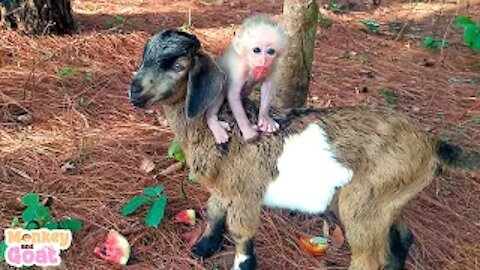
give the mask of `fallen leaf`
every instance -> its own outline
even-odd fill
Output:
[[[151,172],[155,169],[155,165],[153,161],[152,160],[148,158],[144,158],[140,166],[140,169],[146,173],[148,173],[147,174]]]
[[[332,244],[335,248],[340,248],[343,246],[344,242],[344,235],[342,229],[337,225],[336,224],[334,228],[330,230],[329,237],[330,235],[330,240]]]
[[[60,169],[63,174],[74,174],[76,171],[76,166],[74,162],[72,161],[67,161],[62,165]]]

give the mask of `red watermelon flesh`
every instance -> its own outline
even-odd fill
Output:
[[[95,247],[94,252],[97,255],[101,258],[110,262],[121,265],[126,265],[130,255],[130,246],[126,238],[115,230],[110,230],[104,242]]]

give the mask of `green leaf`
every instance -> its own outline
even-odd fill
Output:
[[[427,37],[424,38],[423,43],[422,43],[424,47],[430,48],[432,45],[434,41],[432,37],[427,36]]]
[[[29,206],[24,210],[22,214],[22,218],[24,222],[28,222],[33,221],[37,219],[37,215],[36,211],[39,205],[33,205]]]
[[[4,240],[3,240],[0,245],[0,261],[6,260],[5,259],[5,255],[7,247],[6,241]]]
[[[123,206],[121,210],[121,214],[124,216],[130,215],[132,213],[137,209],[144,204],[149,201],[149,198],[147,196],[143,195],[137,195],[132,198]]]
[[[464,30],[463,41],[466,45],[470,47],[472,46],[475,35],[475,31],[476,29],[475,25],[467,25]]]
[[[149,196],[152,197],[156,197],[160,195],[163,191],[164,189],[162,185],[157,185],[157,186],[153,188],[151,187],[146,187],[144,190],[144,194]]]
[[[30,230],[34,229],[38,229],[39,227],[37,223],[33,221],[29,222],[28,222],[25,228],[25,229]]]
[[[54,221],[50,221],[46,223],[41,227],[46,228],[51,230],[55,229],[58,229],[59,223],[58,223]]]
[[[38,205],[37,209],[36,210],[37,221],[39,221],[42,223],[50,221],[52,218],[52,217],[48,208],[42,205]]]
[[[62,80],[66,77],[74,72],[74,69],[71,67],[68,66],[63,68],[59,70],[58,69],[57,76]]]
[[[146,219],[146,224],[151,227],[157,228],[164,216],[164,214],[167,202],[167,198],[165,195],[161,195],[159,198],[154,201],[147,214]]]
[[[65,229],[69,230],[73,233],[78,231],[82,228],[83,224],[83,223],[81,220],[69,218],[70,217],[66,217],[60,222],[59,227]]]
[[[480,25],[476,27],[475,33],[474,37],[472,41],[472,46],[470,47],[474,50],[480,50]]]
[[[459,26],[463,27],[474,24],[473,25],[477,24],[470,18],[465,16],[458,16],[457,18],[456,16],[455,23]]]
[[[191,172],[190,172],[188,176],[188,179],[190,183],[198,184],[198,180],[196,176]]]
[[[39,204],[40,200],[40,196],[34,193],[28,193],[22,197],[22,203],[27,206]]]
[[[11,225],[14,227],[18,227],[22,225],[22,223],[20,221],[18,217],[15,217],[12,221]]]
[[[178,141],[174,139],[168,149],[168,157],[171,157],[181,162],[185,161],[185,156],[183,151]]]
[[[392,107],[395,107],[395,100],[392,92],[388,90],[380,89],[376,92],[378,92],[378,94],[385,98],[386,102]]]

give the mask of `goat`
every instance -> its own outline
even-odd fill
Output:
[[[407,118],[394,111],[362,107],[323,109],[298,108],[285,115],[272,112],[282,127],[277,133],[260,137],[254,142],[244,142],[230,110],[225,103],[218,117],[233,126],[228,153],[217,150],[214,139],[206,124],[205,111],[224,86],[226,77],[212,57],[201,49],[201,43],[195,36],[181,31],[164,30],[154,35],[146,44],[140,65],[129,87],[129,97],[134,106],[140,107],[161,104],[170,126],[185,153],[188,166],[211,195],[207,203],[207,227],[201,238],[192,248],[194,255],[203,258],[211,257],[221,244],[226,227],[235,240],[236,254],[232,269],[256,269],[254,238],[258,228],[262,206],[284,208],[311,214],[332,213],[344,229],[346,238],[352,252],[350,269],[403,269],[413,235],[402,219],[403,207],[429,184],[441,167],[461,167],[478,170],[480,162],[478,157],[464,154],[459,147],[445,143],[423,132]],[[244,103],[250,121],[257,122],[257,103],[246,99]]]

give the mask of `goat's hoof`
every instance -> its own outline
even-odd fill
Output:
[[[223,155],[227,155],[229,151],[228,143],[219,143],[221,144],[216,144],[216,146],[219,152]]]
[[[211,257],[218,249],[219,248],[222,241],[223,237],[221,234],[219,237],[217,236],[202,237],[191,249],[192,253],[199,257],[203,259]]]
[[[256,256],[250,256],[249,258],[242,262],[237,265],[233,265],[235,266],[231,269],[234,270],[256,270],[257,268]]]

